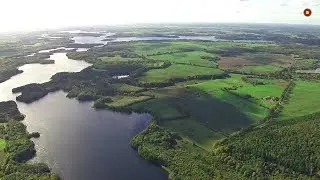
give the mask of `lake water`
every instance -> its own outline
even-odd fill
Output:
[[[52,93],[40,100],[28,105],[19,102],[18,106],[22,113],[27,115],[25,121],[29,132],[39,131],[42,137],[34,140],[36,145],[37,155],[32,161],[37,162],[46,162],[53,170],[61,175],[63,179],[78,180],[100,179],[121,180],[134,179],[141,180],[146,179],[159,180],[168,178],[160,168],[155,166],[140,158],[137,154],[130,146],[130,139],[139,132],[145,128],[147,124],[152,118],[150,115],[133,113],[129,115],[105,110],[96,111],[91,107],[91,103],[81,103],[74,99],[69,99],[65,97],[66,93],[61,92]]]
[[[0,84],[0,101],[6,101],[15,99],[15,95],[12,94],[11,91],[13,88],[21,86],[32,83],[43,83],[49,81],[51,77],[55,74],[59,72],[78,72],[87,67],[91,65],[84,61],[72,60],[67,57],[65,53],[56,53],[51,55],[49,59],[55,60],[55,64],[27,64],[22,66],[17,69],[23,70],[23,73],[13,76],[9,80],[4,82]]]
[[[108,34],[99,37],[85,36],[76,36],[71,39],[74,40],[75,43],[80,44],[106,44],[109,42],[120,42],[139,41],[158,40],[175,40],[179,39],[190,40],[200,40],[215,41],[219,41],[213,36],[179,36],[178,38],[164,37],[121,37],[113,38],[109,36],[114,35],[114,33],[106,33]],[[109,38],[111,39],[108,41],[104,41],[102,40],[106,39]]]
[[[25,123],[29,132],[40,132],[41,137],[34,140],[36,146],[37,154],[31,162],[45,162],[57,173],[64,179],[68,180],[109,179],[113,180],[142,179],[147,179],[158,180],[167,179],[167,175],[159,168],[138,157],[137,153],[131,148],[129,144],[132,137],[145,128],[152,117],[147,114],[123,114],[105,110],[98,111],[91,108],[91,103],[81,103],[74,99],[67,99],[64,92],[59,91],[48,95],[40,100],[30,104],[18,103],[18,107],[21,112],[26,115]],[[91,65],[83,61],[69,60],[65,53],[55,53],[49,58],[55,60],[55,64],[29,64],[19,67],[23,72],[0,84],[0,101],[14,100],[16,96],[10,92],[13,88],[32,83],[41,83],[49,81],[51,76],[59,72],[77,72]]]

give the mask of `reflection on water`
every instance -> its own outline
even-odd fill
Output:
[[[217,39],[213,36],[179,36],[178,38],[174,37],[121,37],[113,38],[109,36],[114,35],[114,33],[107,33],[106,35],[98,37],[86,36],[76,36],[72,38],[77,44],[106,44],[109,42],[120,42],[139,41],[146,41],[155,40],[153,41],[162,40],[175,40],[179,39],[184,40],[182,39],[189,40],[202,40],[213,41],[217,41]],[[105,39],[109,39],[110,37],[110,40],[106,41],[102,41]]]
[[[74,43],[79,44],[105,44],[109,43],[106,41],[102,41],[105,39],[110,36],[116,34],[114,33],[106,33],[105,35],[97,37],[89,36],[76,36],[70,39],[74,40]]]
[[[105,110],[97,111],[90,107],[92,103],[81,103],[74,99],[69,99],[65,97],[66,94],[60,91],[49,95],[40,100],[28,105],[21,103],[18,104],[20,110],[27,115],[25,122],[29,132],[39,131],[42,137],[34,140],[36,145],[37,157],[32,160],[35,162],[45,162],[63,177],[63,179],[71,180],[75,179],[79,180],[98,179],[118,179],[122,180],[133,179],[150,179],[155,180],[166,179],[166,176],[161,169],[139,158],[136,153],[129,145],[131,137],[146,127],[147,123],[152,119],[151,115],[134,113],[130,115],[123,114]]]
[[[59,47],[60,48],[50,49],[44,50],[40,50],[39,53],[50,53],[51,51],[60,50],[68,50],[66,51],[71,50],[75,49],[73,48],[71,48]]]
[[[55,74],[59,72],[78,72],[87,67],[91,65],[84,61],[72,60],[67,57],[65,53],[56,53],[52,55],[51,54],[50,59],[55,60],[55,64],[27,64],[20,67],[18,69],[23,71],[23,73],[13,76],[9,80],[4,82],[0,84],[0,101],[6,101],[15,99],[15,95],[13,95],[11,91],[13,88],[21,86],[32,83],[43,83],[49,81],[51,77]]]
[[[25,123],[29,132],[40,132],[41,136],[39,139],[34,139],[37,155],[31,162],[42,162],[46,163],[57,173],[64,179],[68,180],[109,179],[125,180],[130,179],[147,179],[158,180],[167,179],[166,174],[159,168],[138,157],[136,152],[130,146],[130,139],[139,132],[145,128],[152,117],[147,114],[123,114],[105,110],[98,111],[91,108],[91,103],[81,103],[74,99],[67,99],[65,93],[59,92],[51,93],[38,101],[28,104],[17,102],[19,110],[26,115]],[[59,72],[77,72],[89,66],[89,63],[82,61],[72,60],[67,57],[65,53],[55,53],[49,57],[56,62],[53,64],[27,64],[18,68],[24,72],[0,84],[0,101],[14,100],[15,98],[11,91],[13,88],[32,83],[43,83],[49,81],[52,76]],[[89,37],[74,37],[76,43],[92,43],[99,42],[105,38]],[[47,53],[59,49],[69,49],[65,47],[40,51],[39,53]],[[86,51],[86,48],[80,48],[76,51]]]

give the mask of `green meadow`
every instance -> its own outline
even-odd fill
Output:
[[[297,80],[299,81],[295,81],[295,86],[292,93],[289,97],[288,102],[283,105],[283,109],[281,114],[279,118],[282,119],[289,119],[295,117],[303,116],[318,112],[320,112],[320,100],[319,102],[320,96],[319,90],[320,86],[320,82],[318,81],[305,81]]]
[[[151,70],[145,73],[144,76],[140,77],[139,80],[141,83],[160,82],[166,82],[172,79],[179,78],[186,78],[199,75],[215,75],[221,73],[222,73],[222,71],[218,69],[214,69],[212,68],[195,66],[189,65],[178,64],[174,64],[164,69],[159,69]]]
[[[174,63],[191,65],[207,67],[217,67],[217,63],[215,62],[217,57],[213,54],[200,51],[194,51],[190,52],[185,52],[169,54],[160,55],[152,56],[147,57],[154,60],[170,61],[168,62]]]

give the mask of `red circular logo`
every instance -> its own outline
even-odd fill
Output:
[[[307,17],[311,16],[312,12],[311,9],[305,9],[304,11],[304,15]]]

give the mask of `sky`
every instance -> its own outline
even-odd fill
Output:
[[[278,23],[301,24],[320,24],[320,0],[0,0],[0,32],[49,29],[73,26],[109,25],[122,24],[145,23],[192,23],[196,22],[215,23]],[[306,8],[310,8],[314,13],[310,17],[305,17],[302,11]]]

